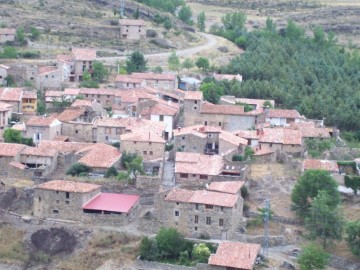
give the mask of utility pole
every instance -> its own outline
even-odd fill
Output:
[[[264,202],[264,212],[263,216],[264,226],[264,230],[263,249],[263,256],[266,258],[268,255],[269,235],[269,229],[270,211],[270,199],[266,198]]]

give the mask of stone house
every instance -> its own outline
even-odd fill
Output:
[[[56,66],[46,66],[44,67],[40,67],[37,75],[36,76],[36,87],[41,90],[46,89],[60,89],[64,85],[63,84],[68,78],[65,73],[63,68],[59,68]]]
[[[149,72],[151,73],[132,73],[131,76],[132,78],[136,78],[141,80],[145,80],[147,88],[148,87],[150,87],[155,89],[164,90],[174,90],[178,88],[178,79],[176,75],[172,74],[163,74],[155,73]]]
[[[51,174],[56,169],[57,165],[57,161],[59,152],[55,149],[48,149],[44,147],[31,147],[27,146],[20,154],[20,163],[26,166],[32,170],[35,178],[45,177]]]
[[[232,132],[233,134],[237,136],[245,139],[248,141],[247,145],[253,147],[254,147],[258,146],[259,142],[260,131],[259,129],[257,130],[237,130]]]
[[[37,110],[37,95],[36,91],[23,91],[22,98],[22,113],[27,114],[33,115],[36,114]]]
[[[244,107],[239,105],[216,105],[205,102],[203,100],[202,92],[198,91],[189,91],[185,92],[184,103],[184,126],[200,125],[198,124],[205,125],[218,126],[225,130],[232,131],[241,129],[242,130],[252,129],[258,124],[263,122],[263,112],[258,110],[246,112],[244,111]]]
[[[204,190],[189,190],[177,188],[159,194],[158,204],[157,205],[161,222],[163,222],[164,226],[176,228],[187,236],[194,237],[198,237],[201,235],[208,235],[212,238],[225,240],[232,239],[235,232],[239,230],[242,225],[243,199],[239,195],[227,193]]]
[[[148,131],[144,129],[133,133],[124,134],[120,136],[120,148],[121,152],[136,153],[140,156],[142,156],[145,161],[157,160],[158,159],[163,159],[165,154],[165,140],[160,136],[154,132]]]
[[[20,144],[4,143],[0,143],[0,175],[4,176],[8,176],[8,167],[11,162],[15,162],[19,163],[20,161],[20,154],[23,149],[27,146]]]
[[[97,89],[93,88],[66,88],[64,91],[64,97],[70,100],[75,100],[78,95],[83,96],[85,100],[95,101],[99,102],[103,107],[104,108],[111,108],[112,106],[115,102],[115,96],[116,90],[112,89],[107,89],[101,88]]]
[[[82,206],[89,202],[93,198],[97,195],[100,194],[101,186],[92,184],[59,180],[53,180],[36,186],[34,190],[34,200],[33,204],[34,216],[39,217],[57,218],[78,220],[83,214]]]
[[[141,39],[146,38],[146,26],[144,20],[134,19],[121,19],[119,20],[120,30],[120,38],[123,40],[137,40]]]
[[[177,152],[175,159],[175,169],[176,183],[186,186],[202,186],[207,183],[210,183],[213,177],[221,174],[224,166],[223,158],[219,155],[205,155],[197,153]]]
[[[302,118],[297,110],[291,110],[275,109],[271,109],[266,112],[265,113],[266,117],[265,121],[270,123],[273,126],[280,126],[284,127],[288,126],[292,123],[295,123],[300,122],[301,118]]]
[[[21,113],[22,111],[22,102],[23,88],[0,88],[0,101],[3,102],[10,104],[13,106],[12,109],[12,113]]]
[[[260,131],[259,145],[257,146],[257,150],[265,150],[274,152],[279,151],[285,152],[296,156],[300,156],[303,152],[301,131],[299,130],[295,130],[284,128],[265,128]]]
[[[75,81],[80,82],[82,81],[83,72],[86,70],[90,73],[92,72],[92,65],[93,63],[96,59],[96,50],[94,49],[73,48],[72,48],[72,52],[74,61],[74,67],[72,75],[75,77]]]
[[[235,242],[227,242],[225,241],[220,243],[215,254],[211,254],[209,258],[208,265],[210,266],[209,270],[253,270],[255,266],[257,257],[259,256],[261,246],[258,244],[245,243]]]
[[[338,174],[340,173],[339,166],[337,162],[338,161],[330,160],[325,160],[309,159],[305,159],[303,162],[302,171],[311,170],[323,170],[327,171],[332,174]]]
[[[22,63],[13,63],[8,70],[8,75],[9,75],[14,79],[15,83],[21,85],[25,83],[25,81],[30,81],[34,83],[35,83],[36,76],[38,73],[38,66],[32,64]]]
[[[241,196],[241,189],[244,185],[244,181],[224,181],[220,182],[211,182],[209,186],[208,185],[207,190],[212,191],[226,193],[233,194]]]
[[[144,104],[151,104],[148,106],[153,106],[156,102],[151,100],[153,100],[155,96],[153,94],[149,93],[143,89],[131,89],[127,90],[117,90],[115,94],[115,103],[112,107],[116,115],[119,115],[120,112],[122,112],[124,118],[129,116],[136,117],[141,115],[141,110],[144,106]]]
[[[146,81],[143,79],[139,78],[135,78],[130,75],[117,75],[114,81],[115,87],[121,89],[138,89],[138,88],[146,86]]]
[[[78,182],[59,180],[54,180],[35,186],[34,191],[33,208],[34,216],[38,217],[67,219],[94,223],[98,224],[102,222],[109,224],[119,225],[131,217],[138,206],[140,197],[135,195],[108,193],[102,193],[100,185]]]
[[[94,125],[94,131],[96,138],[96,142],[101,143],[111,143],[120,142],[120,135],[125,133],[126,127],[124,119],[118,118],[100,117],[95,120]]]
[[[319,139],[321,140],[326,139],[330,139],[331,138],[331,134],[334,130],[331,128],[321,127],[317,127],[315,123],[313,122],[299,122],[295,123],[291,123],[289,127],[291,129],[300,130],[303,141],[303,144],[306,139]]]
[[[63,91],[59,91],[47,90],[45,93],[45,103],[46,109],[50,109],[53,108],[53,104],[55,100],[60,101],[63,97],[64,93]]]
[[[245,148],[247,144],[247,140],[239,137],[226,131],[222,130],[221,127],[215,126],[209,126],[197,125],[183,128],[179,128],[174,130],[174,145],[175,149],[181,149],[185,152],[191,152],[205,154],[217,154],[225,156],[236,154],[241,154]]]
[[[61,134],[61,122],[55,118],[57,117],[55,116],[46,117],[44,116],[33,116],[33,117],[29,119],[26,123],[26,137],[29,138],[33,138],[33,142],[37,145],[41,140],[51,140],[55,137]]]
[[[6,83],[7,85],[6,79],[8,75],[8,73],[9,67],[5,65],[0,64],[0,86],[7,86]]]
[[[91,168],[92,172],[98,174],[105,174],[108,169],[113,166],[118,169],[120,168],[121,164],[121,158],[122,154],[118,149],[112,146],[100,143],[98,143],[93,145],[86,147],[76,152],[75,156],[79,157],[78,162],[86,165]]]
[[[0,102],[0,129],[3,129],[7,127],[9,123],[8,122],[11,116],[12,105],[5,103]]]
[[[0,43],[13,42],[15,41],[16,31],[16,29],[14,28],[0,28]]]

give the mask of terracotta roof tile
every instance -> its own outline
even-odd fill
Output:
[[[238,130],[230,132],[232,133],[239,137],[247,139],[259,139],[259,135],[256,130]]]
[[[203,93],[200,91],[186,91],[184,96],[184,100],[202,100],[203,98]]]
[[[85,110],[85,108],[83,107],[70,107],[66,109],[65,109],[62,113],[58,115],[57,119],[62,122],[66,122],[73,121],[80,117],[80,116],[84,114]]]
[[[39,67],[38,73],[40,74],[38,75],[43,75],[47,73],[50,73],[59,69],[55,66],[45,66],[43,67]]]
[[[119,23],[122,26],[123,25],[127,26],[125,25],[134,26],[143,26],[145,25],[145,21],[140,19],[121,19],[120,18]]]
[[[21,155],[25,155],[43,157],[53,157],[59,152],[55,149],[51,148],[50,149],[43,146],[33,147],[27,146],[21,153]]]
[[[11,108],[13,107],[13,105],[6,103],[4,103],[0,102],[0,112],[8,111],[12,109]]]
[[[27,166],[21,163],[13,161],[14,162],[10,162],[9,165],[15,168],[22,170],[24,170],[28,168]]]
[[[243,115],[245,114],[243,106],[235,105],[217,105],[206,103],[205,102],[202,106],[201,113],[204,114],[217,114],[236,115]]]
[[[260,250],[260,244],[254,244],[235,242],[221,242],[215,254],[210,255],[208,264],[213,265],[239,269],[248,270],[252,270],[255,264],[256,259],[258,254]]]
[[[213,182],[209,185],[207,189],[211,191],[224,192],[224,193],[237,194],[240,190],[243,185],[244,185],[244,181],[227,181],[223,182]]]
[[[275,109],[270,109],[266,117],[269,118],[291,118],[289,119],[302,118],[297,110],[293,110]]]
[[[79,151],[84,148],[93,146],[95,144],[89,143],[72,142],[56,141],[49,141],[43,140],[39,143],[39,147],[43,149],[53,149],[59,152],[64,153],[75,152]]]
[[[140,84],[145,80],[143,79],[134,77],[130,75],[117,75],[114,81],[116,82],[129,83]]]
[[[75,153],[78,154],[84,154],[84,155],[78,162],[86,165],[93,168],[109,168],[114,165],[114,164],[120,160],[122,154],[118,151],[118,149],[112,146],[100,143],[94,145],[86,147]]]
[[[0,100],[5,101],[21,101],[21,99],[23,92],[23,88],[0,88],[0,92],[1,96],[0,95]]]
[[[232,134],[232,133],[224,131],[222,131],[219,136],[219,139],[222,140],[226,141],[234,145],[240,146],[238,145],[245,145],[245,147],[248,143],[248,141],[247,140]]]
[[[79,90],[79,94],[86,95],[84,94],[97,95],[106,95],[115,96],[116,91],[115,89],[97,88],[80,88]]]
[[[74,56],[75,60],[82,61],[92,61],[96,59],[96,51],[95,49],[81,48],[72,48],[72,52]]]
[[[90,100],[80,99],[76,99],[71,105],[71,107],[79,107],[86,106],[91,107],[92,105],[92,101]]]
[[[70,55],[63,54],[65,55],[57,55],[57,61],[64,62],[70,62],[74,60],[74,56],[69,54]]]
[[[59,125],[60,123],[57,119],[56,115],[52,115],[48,117],[42,116],[34,116],[30,118],[26,124],[28,126],[41,126],[48,127],[54,124],[56,124],[57,121]]]
[[[224,165],[222,157],[218,155],[203,155],[198,153],[178,152],[176,153],[175,172],[178,173],[201,174],[206,175],[219,175],[222,171],[223,165]]]
[[[98,189],[102,186],[98,185],[85,183],[69,181],[61,180],[53,180],[36,186],[37,189],[41,189],[59,191],[67,192],[82,193],[86,193],[94,191]]]
[[[339,167],[337,162],[336,161],[328,160],[323,160],[309,159],[305,159],[303,162],[303,169],[306,170],[324,170],[332,172],[339,172]]]
[[[75,96],[80,94],[80,90],[82,89],[78,88],[65,88],[63,93],[64,95]]]
[[[127,90],[121,90],[116,92],[115,95],[118,98],[120,98],[121,103],[136,103],[140,101],[140,100],[144,100],[153,99],[154,97],[154,95],[150,94],[142,89],[131,89]]]
[[[121,135],[120,136],[120,141],[142,142],[146,142],[159,143],[165,144],[166,141],[160,136],[157,134],[153,132],[149,131],[148,132],[144,131],[137,131],[139,132],[132,133],[128,133]]]
[[[174,188],[166,195],[165,200],[166,201],[171,201],[188,203],[195,191],[178,188]]]
[[[49,90],[45,92],[45,97],[61,97],[63,96],[65,92],[63,91],[55,91]]]
[[[239,198],[239,196],[237,195],[225,193],[215,192],[203,190],[197,190],[190,199],[189,202],[191,203],[204,204],[220,206],[225,207],[234,207],[237,202]]]
[[[133,73],[130,75],[134,78],[142,79],[147,80],[158,80],[175,81],[176,79],[176,75],[171,74],[155,73]]]
[[[273,143],[290,145],[294,144],[295,145],[300,145],[302,144],[302,140],[301,133],[299,130],[293,130],[285,128],[265,128],[260,136],[259,142],[268,143]]]
[[[17,123],[11,127],[12,129],[22,131],[26,131],[26,127],[25,123],[19,123],[21,122]]]
[[[169,106],[165,104],[161,103],[158,103],[152,107],[150,113],[153,115],[162,115],[173,116],[177,114],[179,110],[171,106]]]
[[[20,144],[4,143],[0,143],[0,156],[13,157],[15,156],[25,148],[27,146]]]
[[[300,122],[296,123],[292,123],[290,124],[290,128],[298,129],[301,131],[302,137],[307,138],[329,138],[331,137],[328,128],[323,127],[319,128],[314,126],[316,125],[312,122]]]
[[[25,99],[37,99],[37,95],[36,91],[24,91],[23,94],[22,98]]]

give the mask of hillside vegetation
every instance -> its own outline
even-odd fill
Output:
[[[224,73],[243,74],[244,81],[241,86],[233,87],[230,92],[224,94],[233,94],[239,97],[274,99],[279,107],[290,108],[296,108],[308,118],[325,118],[326,125],[334,125],[340,128],[350,130],[360,130],[360,124],[360,77],[360,56],[358,51],[346,52],[344,48],[337,45],[336,38],[331,33],[327,34],[320,28],[314,28],[312,37],[305,36],[305,30],[290,21],[286,28],[277,32],[273,23],[269,18],[266,29],[251,32],[239,31],[236,39],[241,41],[240,45],[246,49],[245,53],[233,59],[229,65],[221,68]]]

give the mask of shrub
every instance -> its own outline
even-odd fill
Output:
[[[106,178],[115,177],[119,174],[118,173],[115,167],[113,166],[111,166],[106,172],[104,176]]]
[[[180,254],[180,251],[182,251],[185,243],[185,241],[183,237],[176,229],[172,228],[161,228],[159,232],[156,237],[156,240],[160,256],[162,257],[169,258],[178,258]]]
[[[141,242],[140,245],[140,255],[141,259],[149,261],[153,261],[156,260],[158,252],[157,245],[155,239],[151,239],[147,237],[144,237]]]
[[[174,145],[172,144],[166,144],[165,147],[165,151],[169,152],[170,151],[173,149]]]
[[[241,195],[243,199],[247,199],[249,196],[249,192],[247,187],[246,186],[242,186],[241,189]]]
[[[66,175],[77,176],[78,176],[82,173],[86,173],[86,174],[90,172],[92,170],[87,165],[80,163],[76,163],[72,165],[71,166],[66,173]]]
[[[232,161],[243,161],[244,159],[244,157],[242,155],[236,154],[234,156],[233,154]]]
[[[243,206],[243,212],[246,212],[250,210],[250,208],[248,204],[246,203],[244,203]]]
[[[355,175],[349,176],[351,175],[346,175],[344,181],[345,179],[345,186],[352,189],[355,195],[357,195],[358,190],[360,190],[360,176]]]
[[[194,246],[192,253],[192,257],[200,263],[207,263],[210,256],[211,252],[207,245],[203,243],[201,243],[199,244]]]
[[[206,240],[210,239],[210,237],[208,233],[207,232],[204,232],[200,233],[200,234],[198,238],[201,239]]]
[[[129,174],[126,172],[122,172],[124,171],[120,172],[119,171],[117,178],[117,179],[121,181],[128,180],[129,178]]]

